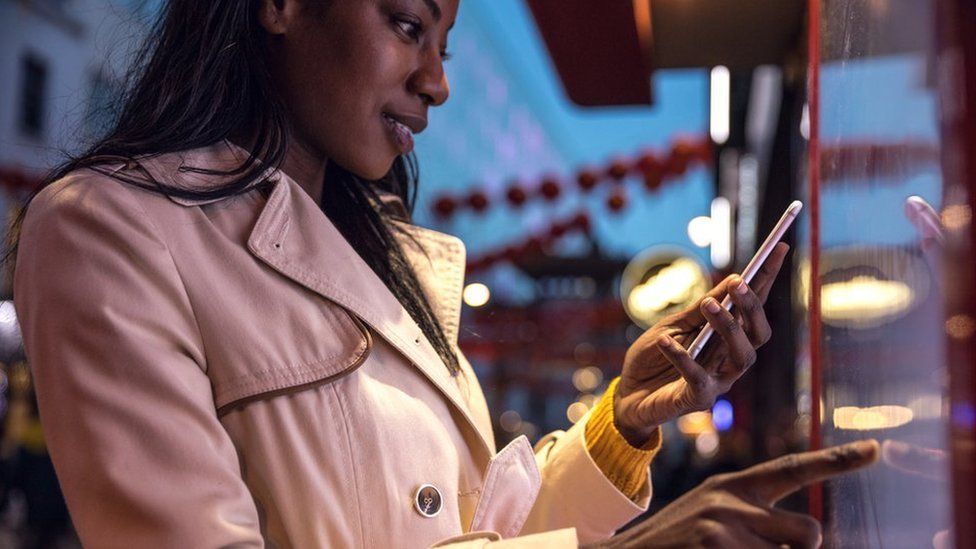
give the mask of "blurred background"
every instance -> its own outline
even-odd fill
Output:
[[[797,450],[867,437],[885,441],[885,464],[821,490],[795,495],[784,504],[826,519],[826,545],[868,547],[973,546],[972,527],[952,518],[973,515],[974,426],[972,337],[976,330],[972,247],[973,133],[973,8],[964,0],[696,0],[463,0],[451,40],[451,101],[432,114],[430,127],[416,139],[422,182],[414,221],[464,239],[468,264],[460,342],[485,388],[499,446],[522,434],[534,439],[582,419],[617,373],[628,345],[662,317],[691,305],[714,283],[743,268],[791,200],[805,200],[805,211],[786,239],[794,248],[766,308],[775,334],[749,373],[708,412],[692,414],[664,427],[664,448],[653,464],[653,513],[707,477]],[[163,0],[0,0],[0,205],[12,213],[48,168],[68,153],[79,150],[108,126],[127,65]],[[0,445],[0,547],[72,547],[77,545],[46,453],[8,288],[0,308],[3,430]]]

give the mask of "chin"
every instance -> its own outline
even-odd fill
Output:
[[[363,179],[373,181],[381,179],[387,175],[391,170],[396,157],[395,157],[369,162],[359,163],[350,168],[345,168],[351,173]]]

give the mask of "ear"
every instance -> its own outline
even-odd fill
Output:
[[[280,35],[286,33],[297,10],[296,0],[260,0],[258,11],[258,20],[260,25],[271,35]]]

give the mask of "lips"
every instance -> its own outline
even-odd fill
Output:
[[[382,117],[388,133],[395,144],[400,154],[407,154],[412,151],[414,145],[412,132],[409,127],[385,114]]]
[[[412,151],[414,145],[413,134],[422,132],[427,127],[427,121],[425,117],[415,115],[398,113],[391,113],[383,112],[382,117],[389,133],[401,154],[407,154]]]
[[[425,116],[408,113],[384,112],[383,115],[393,121],[401,124],[410,130],[411,133],[418,134],[422,132],[427,126],[428,122]]]

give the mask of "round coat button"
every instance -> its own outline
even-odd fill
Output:
[[[439,491],[435,486],[428,484],[423,484],[417,490],[414,499],[415,508],[422,516],[430,518],[436,516],[440,511],[442,507],[442,497]]]

